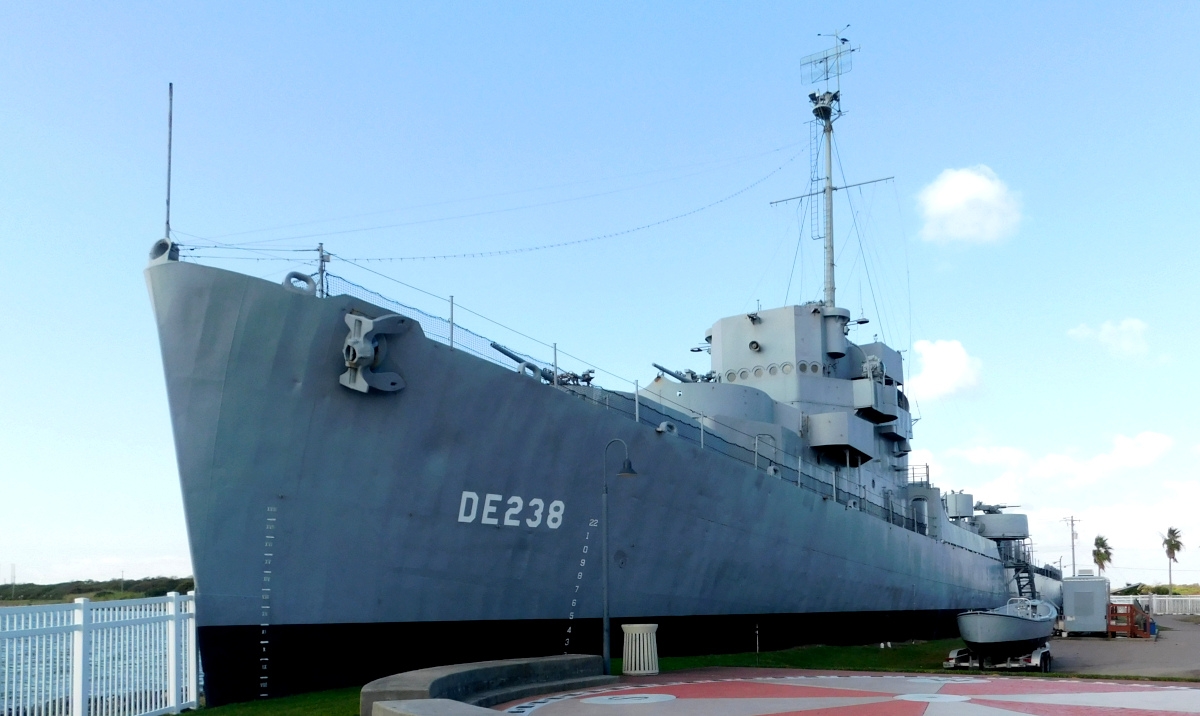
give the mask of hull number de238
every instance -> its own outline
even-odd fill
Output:
[[[513,527],[525,526],[531,528],[536,528],[543,525],[550,529],[557,529],[561,526],[565,507],[564,502],[560,500],[551,501],[548,506],[542,498],[534,498],[526,501],[520,496],[511,496],[505,500],[503,495],[488,493],[481,498],[477,492],[463,491],[457,520],[461,523],[472,523],[478,518],[480,524]]]

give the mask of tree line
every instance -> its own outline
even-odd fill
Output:
[[[183,594],[194,589],[194,580],[190,577],[148,577],[139,579],[116,579],[103,581],[81,580],[43,585],[30,583],[10,585],[0,585],[0,600],[45,602],[68,601],[84,596],[94,599],[122,599],[163,596],[172,591]]]
[[[1184,550],[1181,530],[1175,527],[1168,527],[1166,534],[1162,534],[1162,546],[1168,559],[1168,594],[1174,594],[1173,575],[1172,565],[1177,562],[1177,554]],[[1103,574],[1106,567],[1112,563],[1113,551],[1105,536],[1099,535],[1095,537],[1092,555],[1092,559],[1098,570],[1098,574]]]

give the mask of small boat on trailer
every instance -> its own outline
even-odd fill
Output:
[[[968,649],[952,652],[947,666],[967,665],[958,663],[964,659],[968,664],[977,660],[982,667],[1003,666],[1048,670],[1049,660],[1048,643],[1059,612],[1053,603],[1041,600],[1019,597],[1010,599],[1007,604],[996,609],[984,611],[970,611],[959,614],[957,618],[960,633]]]

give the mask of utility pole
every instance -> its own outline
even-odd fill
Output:
[[[1069,524],[1071,529],[1071,548],[1072,570],[1072,577],[1077,576],[1076,571],[1076,564],[1075,543],[1078,537],[1075,527],[1076,523],[1082,521],[1072,516],[1062,519],[1062,521]]]

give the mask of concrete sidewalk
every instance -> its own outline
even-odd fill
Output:
[[[547,716],[798,716],[809,713],[833,716],[973,716],[1013,714],[1142,716],[1200,714],[1200,685],[1012,676],[1002,676],[992,672],[933,674],[859,674],[819,675],[815,672],[785,669],[727,669],[677,671],[656,677],[625,680],[613,687],[546,696],[494,708],[509,714]]]
[[[1055,638],[1051,643],[1055,672],[1146,677],[1200,678],[1200,625],[1168,616],[1159,616],[1155,618],[1161,630],[1157,639],[1105,639],[1097,637],[1085,637]]]

